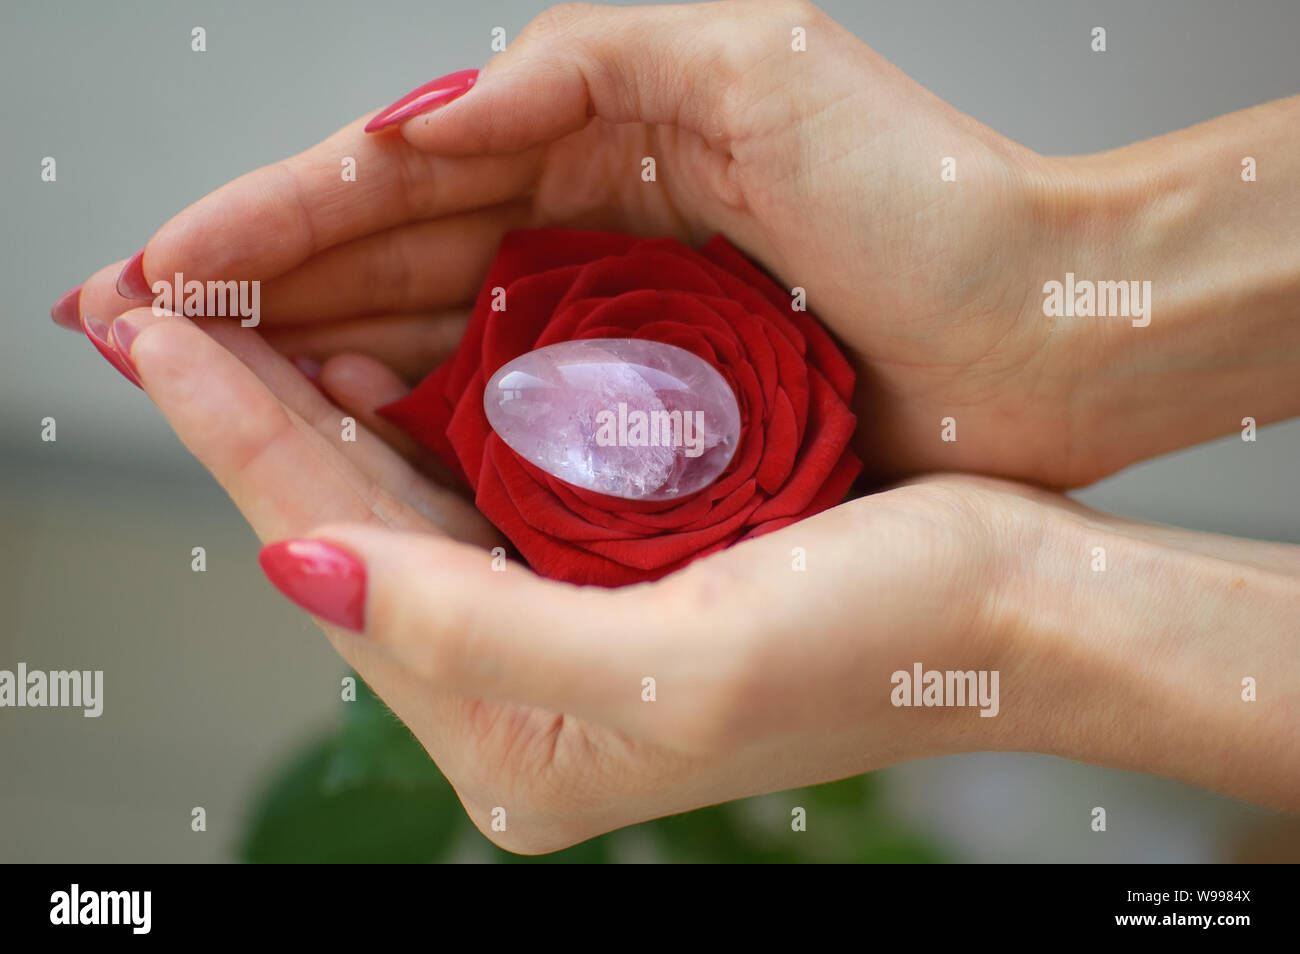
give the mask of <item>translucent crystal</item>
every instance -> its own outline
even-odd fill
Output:
[[[588,339],[560,343],[523,354],[500,368],[485,386],[484,407],[490,426],[516,453],[549,474],[578,487],[629,500],[670,500],[696,492],[714,482],[729,464],[740,438],[740,412],[734,393],[719,372],[704,360],[676,346],[640,339]]]

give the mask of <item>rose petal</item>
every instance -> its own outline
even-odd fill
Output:
[[[825,379],[818,372],[810,371],[810,382],[812,386],[809,423],[804,443],[799,452],[793,472],[781,490],[762,505],[754,515],[755,523],[804,511],[845,451],[853,434],[856,420]]]
[[[770,495],[776,493],[790,474],[794,464],[799,442],[798,428],[793,409],[784,390],[779,390],[770,415],[765,426],[765,452],[757,467],[756,476],[758,486]]]

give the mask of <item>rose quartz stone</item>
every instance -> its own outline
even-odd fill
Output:
[[[665,501],[692,494],[714,482],[730,463],[738,444],[741,420],[735,394],[720,373],[704,360],[678,347],[642,339],[588,339],[560,343],[523,354],[500,368],[485,386],[484,407],[490,426],[516,453],[549,474],[577,487],[628,500]]]

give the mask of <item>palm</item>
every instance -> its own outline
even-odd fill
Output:
[[[867,566],[855,561],[825,575],[816,596],[766,605],[764,623],[744,650],[763,657],[799,690],[793,695],[762,691],[732,699],[717,725],[705,725],[702,736],[652,718],[653,727],[640,734],[534,707],[445,694],[418,685],[408,692],[389,683],[392,674],[355,663],[423,743],[455,787],[471,818],[493,839],[516,850],[553,850],[631,822],[762,791],[751,786],[761,777],[771,789],[825,781],[878,767],[883,742],[896,730],[884,694],[863,693],[862,678],[875,654],[893,658],[905,638],[908,656],[928,657],[957,644],[968,654],[991,620],[962,610],[960,568],[987,564],[988,553],[972,530],[1025,507],[1075,507],[1063,498],[982,479],[940,478],[849,502],[840,508],[757,541],[767,553],[725,551],[692,565],[690,576],[708,579],[725,624],[737,625],[738,611],[727,603],[753,601],[740,579],[762,588],[754,567],[772,565],[771,554],[788,554],[792,542],[810,543],[830,561],[836,549],[859,552],[853,527],[868,528],[875,543]],[[815,768],[788,757],[775,766],[767,735],[806,730],[831,745],[845,731],[858,740],[850,760],[820,759],[811,743],[803,755]],[[697,632],[662,633],[667,653],[685,656],[677,641],[722,640],[718,622],[704,617]],[[696,648],[696,657],[675,660],[696,672],[709,670],[708,649]],[[811,602],[835,604],[836,612],[817,612],[816,633],[806,632]],[[513,821],[504,834],[490,828],[493,811],[502,806]],[[806,686],[817,685],[826,702],[819,713],[802,697]],[[670,606],[674,599],[665,593],[650,602]],[[891,610],[882,612],[880,594],[888,594]],[[631,595],[625,612],[636,610]]]
[[[614,730],[536,708],[429,693],[417,707],[397,711],[452,783],[472,820],[490,837],[524,851],[543,851],[565,846],[602,832],[599,810],[642,792],[650,778],[662,785],[699,769],[699,760],[633,740]],[[506,835],[490,830],[493,808],[506,807],[508,826]],[[510,832],[547,831],[547,842],[520,841]],[[568,816],[568,822],[556,826],[556,815]]]
[[[999,233],[1020,234],[1007,193],[994,187],[960,191],[956,200],[971,207],[958,212],[950,200],[861,192],[833,168],[811,169],[798,176],[783,175],[775,160],[788,149],[781,141],[750,143],[751,164],[737,173],[734,155],[685,130],[636,124],[611,125],[596,118],[585,128],[550,145],[541,153],[531,208],[535,224],[577,225],[675,237],[690,244],[722,230],[762,263],[787,287],[805,287],[811,306],[838,337],[860,376],[855,409],[861,421],[857,446],[877,478],[937,467],[1037,476],[1048,482],[1071,483],[1076,479],[1067,456],[1070,437],[1059,416],[1033,421],[1035,405],[1059,406],[1046,392],[1070,387],[1054,374],[1023,375],[1025,367],[1041,361],[1047,342],[1047,325],[1024,327],[1022,286],[971,285],[968,276],[994,270],[991,263],[1002,257],[1024,259],[1023,250],[1000,242]],[[956,447],[939,442],[940,419],[951,416],[978,433],[983,448],[970,441]],[[1023,425],[1015,435],[1005,435],[996,425],[1014,405]],[[640,175],[645,157],[655,158],[656,182],[650,184]],[[900,144],[879,142],[883,162]]]

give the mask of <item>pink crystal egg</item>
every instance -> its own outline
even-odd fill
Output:
[[[550,475],[577,487],[628,500],[664,501],[679,498],[707,487],[725,471],[739,444],[741,417],[733,389],[712,365],[684,349],[651,340],[624,339],[583,339],[559,343],[522,354],[496,371],[484,389],[484,410],[493,429],[516,453]]]

